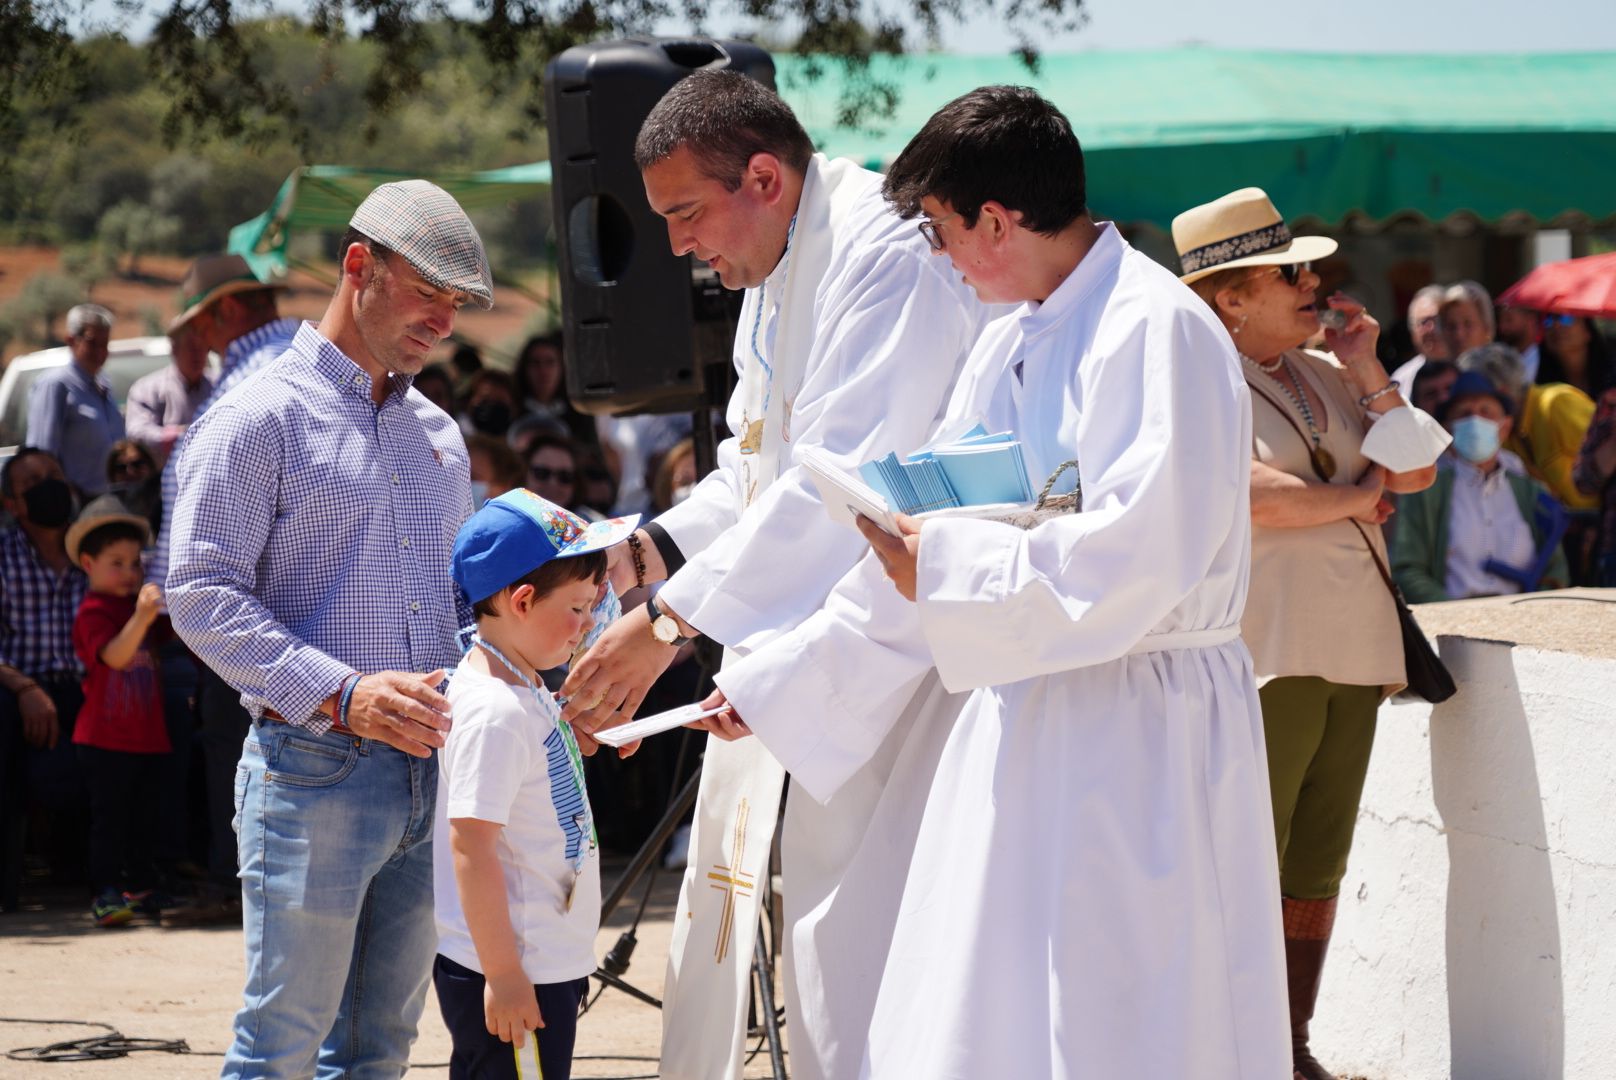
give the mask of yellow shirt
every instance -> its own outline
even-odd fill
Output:
[[[1564,383],[1530,385],[1506,447],[1521,458],[1532,476],[1540,480],[1563,505],[1572,510],[1592,510],[1598,507],[1598,497],[1586,495],[1578,491],[1572,479],[1572,471],[1595,409],[1594,402],[1578,388]]]

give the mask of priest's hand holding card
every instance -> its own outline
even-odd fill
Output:
[[[886,574],[902,596],[913,602],[916,596],[916,572],[920,539],[920,522],[909,515],[898,514],[894,517],[902,535],[896,536],[890,535],[867,518],[860,516],[856,523],[860,531],[871,545]]]

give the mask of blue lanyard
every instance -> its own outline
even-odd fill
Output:
[[[764,418],[767,414],[772,395],[773,367],[764,356],[759,343],[759,336],[768,294],[768,283],[766,279],[760,288],[760,294],[750,338],[750,343],[752,355],[762,367],[765,373],[765,395],[763,405]],[[794,214],[788,229],[787,243],[781,261],[781,290],[783,290],[789,275],[789,260],[797,218]],[[781,301],[777,300],[776,308]]]
[[[566,751],[576,789],[584,806],[588,806],[582,757],[569,723],[557,713],[555,717],[556,725]],[[546,693],[541,693],[537,681],[509,660],[502,651],[475,632],[471,638],[473,644],[483,649],[502,664],[530,690],[542,702],[551,700]],[[589,822],[589,839],[591,848],[598,843],[592,818]],[[580,854],[575,869],[581,867],[584,855]]]

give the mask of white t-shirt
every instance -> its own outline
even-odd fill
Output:
[[[448,693],[455,721],[439,755],[440,767],[433,844],[435,905],[440,954],[479,973],[483,970],[465,920],[455,877],[449,831],[450,818],[474,818],[503,825],[496,845],[506,881],[507,904],[524,971],[533,984],[552,984],[585,977],[595,970],[594,948],[601,903],[598,847],[588,798],[574,778],[574,768],[558,725],[559,711],[551,694],[541,686],[539,695],[471,668],[464,659],[453,674]]]

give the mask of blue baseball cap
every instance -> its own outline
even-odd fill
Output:
[[[623,541],[639,526],[640,514],[591,523],[527,490],[518,487],[484,504],[459,530],[452,549],[451,575],[473,604],[489,597],[553,559],[571,557],[602,550]]]

